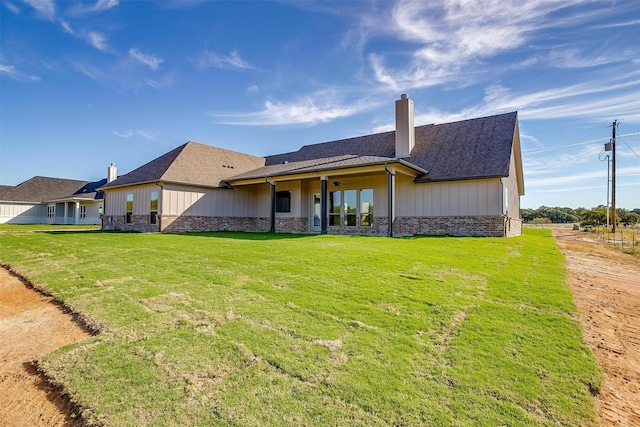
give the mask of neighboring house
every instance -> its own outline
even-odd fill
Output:
[[[187,143],[100,188],[105,194],[105,228],[171,232],[231,230],[306,233],[397,235],[426,234],[432,235],[509,236],[521,234],[520,199],[524,190],[517,112],[450,123],[413,127],[413,101],[404,95],[396,103],[396,131],[382,133],[305,146],[298,151],[261,158],[192,142]]]
[[[0,223],[29,224],[101,224],[102,204],[102,193],[97,192],[97,188],[107,183],[105,179],[94,182],[73,180],[36,176],[16,186],[0,186]]]

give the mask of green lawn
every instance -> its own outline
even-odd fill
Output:
[[[101,333],[87,342],[60,349],[42,360],[43,368],[71,394],[90,422],[119,426],[142,425],[346,425],[489,425],[598,425],[591,393],[598,392],[602,375],[590,350],[584,345],[563,266],[563,259],[547,230],[529,230],[518,238],[397,238],[220,233],[175,235],[124,233],[1,233],[0,260],[75,310]]]

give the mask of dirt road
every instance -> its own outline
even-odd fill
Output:
[[[560,249],[565,255],[569,281],[572,288],[575,303],[578,307],[586,341],[590,346],[603,369],[604,381],[600,395],[596,397],[596,404],[603,426],[640,426],[640,259],[613,249],[597,239],[592,233],[559,229],[554,229],[553,234]]]
[[[554,235],[560,249],[565,254],[569,280],[579,310],[586,340],[603,368],[605,378],[600,395],[596,397],[596,404],[603,426],[640,426],[640,260],[613,250],[588,233],[556,229]],[[49,298],[27,287],[16,277],[0,267],[0,409],[0,426],[74,426],[82,423],[73,418],[69,402],[38,373],[32,362],[35,358],[61,346],[87,338],[89,334]]]
[[[39,374],[33,362],[36,357],[46,354],[59,347],[88,338],[90,334],[76,323],[69,314],[52,302],[52,298],[43,295],[29,288],[16,277],[0,267],[0,409],[0,426],[73,426],[81,424],[72,417],[69,401],[65,398]]]

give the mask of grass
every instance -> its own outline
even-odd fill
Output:
[[[101,333],[88,341],[59,349],[40,361],[45,370],[71,394],[89,422],[113,426],[244,425],[486,425],[598,425],[592,395],[600,388],[601,374],[592,354],[583,343],[562,261],[548,230],[528,230],[519,238],[389,238],[342,236],[307,236],[229,233],[195,233],[180,235],[120,233],[6,233],[1,236],[0,260],[72,308]]]

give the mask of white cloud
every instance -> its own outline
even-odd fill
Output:
[[[371,132],[372,133],[374,134],[387,132],[395,130],[395,126],[392,124],[380,124],[382,125],[378,125],[374,126]]]
[[[214,52],[205,51],[197,61],[201,68],[227,68],[250,69],[254,69],[254,67],[240,57],[237,51],[233,51],[227,56],[220,55]]]
[[[113,131],[112,133],[117,136],[122,138],[141,137],[150,140],[154,140],[160,133],[156,131],[145,130],[137,129],[129,129],[122,131]]]
[[[400,0],[390,8],[381,7],[377,12],[363,14],[355,25],[360,34],[360,39],[352,35],[353,28],[349,30],[349,39],[355,39],[360,47],[366,45],[366,39],[382,36],[390,36],[403,43],[403,48],[387,52],[369,52],[368,59],[375,81],[392,90],[428,87],[447,83],[463,86],[470,84],[487,75],[494,75],[505,66],[493,63],[487,67],[487,61],[503,54],[518,53],[519,49],[536,40],[541,30],[568,27],[592,18],[597,15],[597,11],[563,18],[558,13],[575,5],[567,2],[552,2],[545,0],[532,0],[525,2],[510,0],[467,1],[462,0],[429,1],[417,0]],[[581,58],[579,50],[567,49],[563,56],[559,55],[555,62],[564,66],[591,66],[611,62],[613,57],[606,55]],[[512,63],[508,69],[527,68],[539,62],[540,58],[535,56]]]
[[[523,140],[528,140],[532,141],[535,145],[539,145],[540,141],[535,137],[526,133],[522,132],[520,132],[520,139]]]
[[[607,24],[597,25],[592,28],[599,29],[603,29],[621,27],[631,26],[635,26],[640,24],[640,19],[635,20],[622,22],[620,22]]]
[[[377,106],[375,103],[362,100],[356,103],[345,103],[338,101],[335,90],[322,90],[292,102],[280,102],[266,101],[263,110],[249,113],[225,114],[209,114],[217,123],[243,125],[297,125],[302,124],[311,125],[332,120],[343,117],[347,117]]]
[[[256,93],[259,91],[259,87],[256,85],[251,85],[247,87],[247,91],[249,92]]]
[[[86,38],[89,43],[94,47],[97,49],[101,50],[105,50],[107,49],[106,40],[105,36],[99,33],[94,31],[89,31],[86,37]]]
[[[546,154],[542,155],[524,155],[524,159],[525,177],[533,176],[550,175],[560,172],[566,172],[569,167],[595,160],[598,154],[603,148],[603,144],[591,144],[574,154],[566,153],[551,155]]]
[[[72,13],[78,14],[103,12],[119,5],[119,0],[98,0],[97,2],[91,5],[86,2],[87,1],[79,3],[73,10]]]
[[[582,52],[574,48],[569,49],[552,49],[548,56],[548,60],[551,66],[562,68],[582,68],[593,67],[610,63],[623,61],[627,60],[626,55],[621,55],[619,50],[613,53],[590,54]]]
[[[15,5],[12,3],[8,1],[4,1],[3,3],[6,8],[10,11],[15,14],[19,14],[20,13],[20,9]]]
[[[64,31],[77,38],[84,40],[96,49],[104,51],[108,49],[105,36],[95,31],[89,31],[83,30],[77,31],[66,21],[62,19],[57,19],[58,23],[60,24]]]
[[[4,73],[12,77],[16,75],[17,73],[15,66],[3,64],[0,64],[0,73]]]
[[[72,35],[77,37],[77,34],[70,25],[67,21],[61,19],[58,21],[64,30],[68,33]]]
[[[85,63],[71,61],[70,63],[75,70],[83,74],[93,80],[100,81],[106,81],[109,75],[102,70],[92,65]]]
[[[134,48],[129,49],[129,56],[134,59],[145,65],[146,65],[154,71],[158,69],[160,65],[164,60],[154,55],[149,54],[145,54]]]
[[[26,75],[15,67],[16,66],[0,63],[0,75],[5,75],[13,79],[20,81],[39,81],[42,79],[38,76],[32,75]]]
[[[56,14],[55,9],[55,5],[53,0],[23,0],[23,2],[34,8],[42,18],[52,21],[54,20]]]

